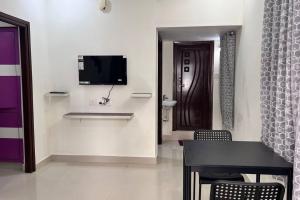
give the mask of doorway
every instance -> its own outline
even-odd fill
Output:
[[[222,129],[222,124],[220,106],[220,93],[219,89],[220,69],[220,37],[223,33],[234,30],[239,31],[241,26],[216,26],[212,27],[202,26],[197,27],[162,27],[156,28],[159,36],[157,52],[158,60],[158,97],[157,101],[158,105],[158,134],[159,142],[163,142],[193,139],[194,129],[202,128],[209,129]],[[184,65],[184,55],[181,59],[183,63],[179,70],[175,73],[174,55],[176,51],[173,49],[186,45],[180,49],[190,49],[185,55],[190,55],[190,59],[186,59],[188,63],[193,63],[195,60],[193,53],[197,45],[204,45],[207,52],[210,48],[210,60],[207,59],[207,63],[202,65],[207,65],[206,71],[202,71],[203,75],[199,74],[200,70],[193,74],[193,66]],[[202,77],[198,80],[198,84],[194,81],[192,89],[184,88],[182,92],[180,86],[188,87],[191,82],[183,83],[186,80],[180,81],[180,75],[181,71],[184,75],[184,79],[189,74],[191,81],[194,75]],[[200,100],[196,98],[195,93],[201,89],[205,92],[200,96]],[[199,62],[201,55],[197,50],[196,61]],[[202,116],[200,110],[203,108],[206,114]],[[181,93],[187,97],[181,99]],[[180,106],[187,108],[180,111]],[[191,104],[195,104],[196,108],[193,108]],[[169,106],[171,102],[174,106]],[[190,89],[189,95],[186,94]],[[205,101],[202,98],[207,97]],[[208,90],[204,90],[205,86]],[[206,83],[201,85],[202,82]],[[180,115],[182,121],[180,121]],[[176,102],[175,107],[174,102]]]
[[[20,66],[22,76],[20,78],[20,84],[15,84],[16,87],[21,86],[20,90],[22,93],[20,99],[22,99],[22,102],[19,108],[14,109],[10,109],[9,114],[7,108],[5,112],[11,116],[17,118],[16,123],[9,125],[17,126],[19,127],[21,123],[19,114],[15,116],[16,111],[22,107],[23,120],[22,124],[23,124],[24,141],[22,141],[22,146],[24,143],[24,148],[20,149],[20,142],[8,141],[17,147],[18,154],[14,155],[17,161],[22,161],[24,164],[24,168],[26,173],[30,173],[36,171],[35,156],[34,133],[33,103],[32,82],[31,53],[30,40],[30,23],[21,19],[8,15],[4,13],[0,12],[0,21],[11,25],[15,27],[18,31],[19,50]],[[13,102],[10,102],[5,104],[6,107]],[[12,155],[7,155],[7,158],[11,158]],[[16,78],[14,78],[13,83],[16,83]],[[11,122],[6,122],[5,126],[9,126],[7,124]],[[14,106],[19,105],[16,101]],[[9,83],[9,87],[13,86]],[[11,108],[12,104],[8,106]],[[4,142],[8,145],[7,141]],[[7,151],[8,154],[11,152]],[[7,88],[5,87],[3,91]],[[7,81],[4,82],[8,83]],[[22,155],[19,154],[22,153]]]
[[[173,109],[173,130],[183,130],[212,129],[212,113],[213,91],[213,75],[214,41],[206,41],[204,42],[179,42],[174,44],[174,67],[173,90],[173,99],[177,101],[177,103]]]

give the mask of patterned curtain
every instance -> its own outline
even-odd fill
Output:
[[[235,32],[227,32],[221,36],[220,47],[221,45],[220,60],[220,101],[222,121],[223,129],[232,130],[234,126],[234,91],[235,69],[235,64],[236,36]]]
[[[294,195],[293,199],[300,199],[300,126],[297,130],[297,123],[299,127],[299,100],[300,78],[300,0],[265,0],[262,48],[261,86],[261,102],[262,124],[262,141],[280,155],[290,162],[294,162],[294,175],[299,178],[294,178]]]

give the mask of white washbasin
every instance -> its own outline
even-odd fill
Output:
[[[165,100],[162,102],[162,106],[164,107],[168,107],[168,108],[172,107],[176,105],[177,101],[173,100]]]

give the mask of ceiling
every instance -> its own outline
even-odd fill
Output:
[[[241,26],[203,26],[201,27],[162,27],[157,29],[159,34],[163,40],[178,41],[202,41],[215,40],[219,40],[221,34],[225,32],[232,31],[237,31],[241,29]]]

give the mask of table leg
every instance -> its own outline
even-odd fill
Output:
[[[184,163],[183,166],[183,200],[191,200],[191,167],[185,166],[185,163],[183,162]]]
[[[260,183],[260,174],[256,174],[256,183]]]
[[[195,200],[195,196],[196,184],[196,172],[193,172],[193,200]]]
[[[287,187],[287,200],[292,200],[293,192],[293,173],[292,171],[288,174]]]

